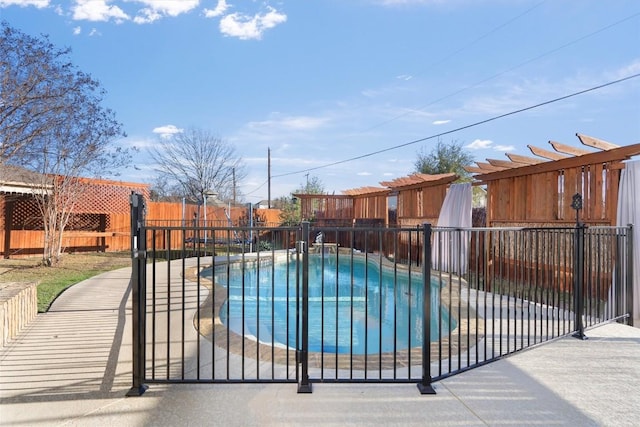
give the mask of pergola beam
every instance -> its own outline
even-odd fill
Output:
[[[486,159],[490,164],[495,166],[502,167],[508,169],[517,168],[525,165],[516,163],[509,161],[494,159]]]
[[[391,181],[386,181],[380,182],[380,185],[395,189],[403,189],[434,186],[452,182],[459,178],[455,173],[431,175],[419,173],[415,173],[407,177],[398,178]]]
[[[482,170],[483,170],[483,173],[491,172],[495,172],[507,169],[507,168],[495,166],[490,164],[491,163],[480,162],[476,162],[477,166]]]
[[[464,166],[463,169],[468,172],[472,174],[479,174],[486,173],[487,171],[478,167],[470,166]]]
[[[569,157],[567,155],[537,147],[530,145],[526,145],[534,155],[551,160],[558,160],[563,159]]]
[[[557,152],[578,156],[589,154],[593,153],[593,151],[586,150],[579,148],[573,147],[554,141],[549,141],[549,142]]]
[[[619,148],[619,146],[615,144],[593,137],[578,133],[575,134],[579,139],[583,145],[584,145],[602,150],[608,150],[616,148]]]
[[[361,187],[352,189],[344,190],[343,193],[344,195],[353,196],[370,196],[376,194],[382,195],[390,192],[390,188],[376,187],[368,186],[366,187]]]
[[[474,178],[480,181],[488,181],[518,176],[521,176],[554,171],[585,165],[594,164],[602,164],[610,162],[618,162],[640,154],[640,143],[621,147],[605,151],[591,152],[582,156],[568,157],[552,162],[544,162],[534,165],[522,166],[518,168],[511,169],[480,175],[476,175]]]
[[[538,164],[544,162],[545,160],[540,159],[511,153],[506,153],[507,157],[512,161],[518,163],[527,164],[525,165]]]

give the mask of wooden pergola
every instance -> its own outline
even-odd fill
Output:
[[[623,161],[640,154],[640,144],[621,146],[593,137],[577,133],[578,140],[587,148],[569,146],[555,141],[549,141],[553,151],[528,145],[534,157],[511,154],[507,154],[508,160],[489,159],[485,162],[476,162],[476,166],[464,168],[474,175],[477,184],[487,184],[487,226],[556,225],[576,222],[576,212],[571,205],[575,194],[582,195],[583,207],[579,214],[580,221],[588,224],[615,225],[616,217],[620,172],[624,167]]]
[[[306,220],[311,220],[320,225],[369,225],[382,226],[393,225],[410,227],[427,222],[436,223],[448,188],[451,183],[458,179],[457,175],[453,173],[434,175],[416,173],[411,175],[380,183],[383,187],[376,187],[370,186],[346,190],[340,195],[316,194],[293,194],[300,202],[302,218]],[[397,197],[397,209],[390,209],[389,197]]]
[[[459,178],[455,173],[451,173],[431,175],[419,173],[417,173],[390,181],[381,182],[381,185],[388,187],[392,193],[397,195],[397,217],[398,225],[402,227],[412,227],[426,222],[437,224],[438,219],[449,185]]]
[[[320,225],[350,226],[356,223],[371,225],[386,225],[388,220],[387,198],[390,190],[386,188],[374,187],[363,187],[357,189],[345,190],[342,195],[316,194],[293,194],[300,201],[302,220],[311,220]]]

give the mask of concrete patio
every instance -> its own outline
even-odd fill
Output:
[[[131,385],[131,341],[129,269],[122,269],[95,277],[70,288],[53,305],[49,313],[40,315],[9,345],[0,350],[0,424],[16,426],[72,425],[102,426],[181,425],[365,425],[502,426],[506,425],[635,426],[640,418],[640,329],[617,324],[607,324],[587,331],[588,341],[563,338],[434,384],[437,395],[420,395],[415,385],[314,384],[314,394],[296,394],[296,384],[153,385],[142,397],[124,397]]]

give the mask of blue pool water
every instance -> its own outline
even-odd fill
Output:
[[[380,274],[379,266],[369,263],[366,269],[364,259],[355,259],[352,266],[350,257],[324,257],[310,255],[309,273],[309,351],[361,354],[376,354],[404,350],[422,344],[422,317],[423,295],[421,278],[414,275],[410,280],[408,273],[385,271]],[[264,265],[257,269],[256,264],[248,263],[244,271],[240,268],[217,267],[214,276],[215,283],[228,286],[228,298],[220,308],[220,320],[231,330],[241,335],[254,337],[260,341],[268,343],[274,342],[288,347],[296,347],[296,294],[296,263],[283,261],[279,263]],[[440,309],[436,282],[432,281],[431,340],[437,340],[440,331],[446,334],[455,327],[455,322],[444,308]],[[210,270],[202,274],[211,274]]]

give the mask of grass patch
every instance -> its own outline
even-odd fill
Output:
[[[21,259],[0,260],[0,282],[38,282],[38,312],[46,312],[52,303],[64,290],[73,285],[101,273],[129,266],[131,265],[130,253],[101,253],[79,254],[65,254],[58,265],[50,267],[43,266],[41,257]]]

